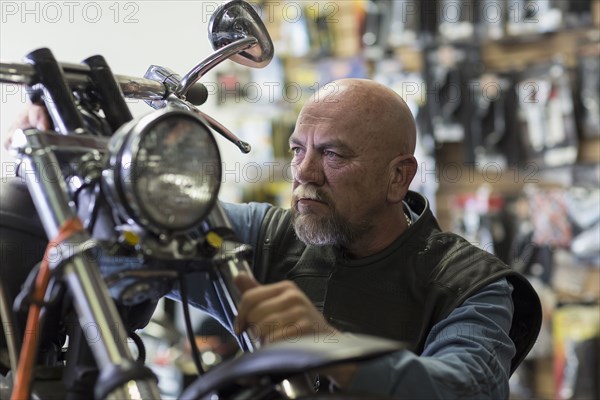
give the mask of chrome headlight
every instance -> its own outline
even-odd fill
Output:
[[[140,225],[156,233],[163,233],[167,231],[184,231],[196,226],[204,219],[213,206],[217,198],[221,180],[221,165],[219,151],[215,140],[209,129],[202,120],[193,114],[182,110],[162,110],[142,117],[121,127],[113,137],[109,145],[110,157],[110,168],[104,173],[105,181],[110,188],[119,211],[125,219],[134,221]]]

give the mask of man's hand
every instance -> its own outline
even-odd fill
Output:
[[[35,128],[39,130],[49,130],[51,127],[51,121],[48,115],[45,107],[37,105],[29,104],[18,116],[11,126],[4,141],[4,148],[9,149],[12,142],[13,135],[16,130],[19,129]]]
[[[235,328],[237,335],[247,329],[253,332],[263,344],[284,340],[297,340],[300,336],[311,335],[317,340],[329,341],[334,340],[339,340],[342,334],[327,323],[322,315],[296,284],[290,281],[283,281],[273,284],[261,285],[252,277],[246,274],[240,274],[235,281],[236,285],[243,295],[238,308],[238,315]],[[357,364],[344,364],[321,371],[322,374],[326,375],[340,387],[344,388],[350,383],[356,372]]]
[[[236,322],[236,330],[238,334],[247,329],[253,332],[260,340],[264,344],[276,341],[289,340],[296,341],[300,336],[311,335],[317,340],[334,340],[335,335],[341,334],[326,322],[323,316],[314,306],[305,294],[292,281],[283,281],[273,284],[261,285],[250,276],[246,274],[242,274],[236,278],[235,283],[243,295],[238,308],[238,316]]]

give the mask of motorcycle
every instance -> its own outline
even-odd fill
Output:
[[[186,274],[203,272],[211,286],[212,303],[219,305],[222,322],[232,331],[241,295],[233,282],[238,273],[251,274],[251,247],[239,241],[218,199],[221,177],[221,160],[214,133],[221,135],[247,154],[252,148],[199,108],[208,98],[208,90],[198,80],[227,58],[247,67],[262,68],[273,58],[273,43],[257,12],[243,0],[231,0],[216,9],[209,23],[209,38],[215,51],[182,77],[168,68],[152,65],[142,78],[114,74],[102,56],[92,56],[79,64],[59,63],[48,48],[41,48],[25,56],[26,63],[0,63],[0,82],[27,86],[31,102],[45,105],[55,131],[21,130],[12,139],[12,149],[20,163],[18,177],[2,181],[0,212],[0,236],[3,259],[0,265],[0,398],[86,398],[111,399],[160,398],[155,374],[143,362],[144,346],[135,332],[148,323],[158,300],[184,281]],[[344,362],[358,362],[399,350],[398,343],[357,335],[333,344],[317,343],[307,338],[262,347],[248,330],[237,337],[244,354],[201,375],[182,393],[182,398],[240,399],[313,398],[328,396],[314,390],[315,371]],[[155,110],[134,119],[124,99],[143,99]],[[190,325],[184,284],[179,286],[189,329]],[[138,347],[138,360],[126,343],[130,337]],[[195,350],[196,367],[202,371]],[[352,398],[349,393],[338,398]]]

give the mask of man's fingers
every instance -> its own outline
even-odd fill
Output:
[[[246,292],[248,290],[255,287],[259,286],[259,284],[254,278],[254,277],[249,274],[243,272],[241,273],[235,277],[234,282],[238,289],[242,294]]]
[[[256,281],[252,282],[253,278],[240,274],[235,280],[236,286],[242,291],[243,295],[242,299],[238,307],[238,315],[236,319],[235,330],[239,334],[253,321],[248,319],[250,312],[259,304],[278,295],[289,288],[291,283],[285,281],[267,285],[259,285]]]
[[[234,283],[242,295],[249,290],[260,286],[258,282],[251,275],[242,272],[234,278]],[[246,327],[246,316],[248,308],[247,304],[244,304],[243,297],[242,300],[238,306],[238,315],[235,321],[234,328],[237,334],[241,334],[241,333]]]
[[[291,317],[296,318],[297,316],[291,311],[295,308],[298,308],[298,306],[305,307],[301,292],[288,290],[289,291],[284,291],[273,297],[264,300],[248,311],[246,319],[251,325],[260,325],[263,321],[271,319],[275,315],[283,314],[286,317],[279,322],[287,322],[286,318]]]
[[[21,129],[35,128],[39,130],[51,130],[51,122],[46,110],[45,107],[37,105],[31,104],[18,115],[16,119],[11,125],[4,141],[3,144],[6,149],[9,149],[11,145],[13,136],[16,130]]]
[[[50,130],[50,120],[45,107],[40,106],[36,105],[32,105],[28,110],[28,117],[29,127],[33,127],[39,130]]]
[[[9,150],[11,146],[12,142],[12,136],[9,135],[5,140],[4,139],[3,145],[6,150]]]
[[[19,113],[17,117],[14,122],[10,125],[9,130],[6,134],[5,139],[3,143],[4,147],[8,150],[10,147],[12,142],[12,138],[14,133],[17,129],[25,129],[31,127],[29,123],[29,107]]]

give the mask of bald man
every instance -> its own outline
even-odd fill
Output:
[[[302,109],[289,141],[292,154],[293,190],[291,209],[282,209],[263,204],[225,205],[243,240],[255,246],[254,270],[257,281],[247,276],[239,277],[237,283],[243,293],[236,330],[252,327],[264,342],[295,339],[300,332],[326,341],[348,332],[368,334],[402,341],[410,344],[410,349],[360,366],[350,365],[330,371],[330,377],[343,390],[370,394],[429,399],[500,399],[509,397],[508,378],[534,344],[541,322],[539,299],[527,281],[491,255],[471,245],[457,235],[441,232],[425,198],[408,190],[418,164],[413,155],[416,139],[415,122],[407,105],[395,92],[371,80],[346,79],[334,82],[312,97]]]
[[[417,163],[413,155],[416,138],[415,122],[405,102],[391,89],[369,80],[348,79],[334,82],[312,97],[303,108],[289,141],[292,154],[293,192],[291,209],[284,209],[261,203],[223,204],[241,240],[254,246],[254,277],[239,276],[236,282],[243,294],[235,329],[239,332],[250,327],[263,343],[298,339],[299,334],[310,335],[317,340],[334,341],[338,335],[361,333],[402,341],[410,348],[362,365],[348,365],[326,371],[339,388],[348,392],[425,399],[505,399],[509,397],[508,379],[536,341],[541,322],[540,300],[527,281],[490,254],[473,246],[457,235],[442,232],[424,197],[408,189],[416,173]],[[191,304],[208,311],[221,320],[226,320],[206,297],[207,283],[204,275],[191,275],[187,281]],[[40,107],[32,107],[19,122],[19,127],[47,125],[47,117]]]

